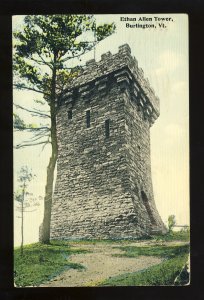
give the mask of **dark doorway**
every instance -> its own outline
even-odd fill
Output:
[[[150,222],[151,220],[152,225],[156,225],[156,222],[152,213],[151,207],[150,207],[148,198],[147,197],[147,196],[144,191],[141,191],[141,195],[143,202],[144,205],[149,216]]]

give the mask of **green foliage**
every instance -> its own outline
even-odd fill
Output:
[[[81,270],[84,268],[82,265],[69,262],[69,255],[90,252],[83,249],[82,250],[83,244],[96,244],[100,242],[111,243],[115,244],[117,242],[126,244],[128,241],[99,240],[83,241],[76,240],[71,242],[67,241],[59,241],[57,240],[48,245],[37,243],[25,246],[23,258],[20,255],[20,248],[15,248],[14,253],[15,283],[18,286],[36,286],[53,278],[66,269],[73,268]],[[158,265],[149,268],[138,272],[128,274],[124,274],[116,277],[110,278],[101,283],[100,286],[124,286],[155,285],[173,285],[175,279],[180,273],[187,260],[189,249],[189,245],[173,246],[168,247],[168,246],[163,247],[158,245],[159,246],[143,247],[119,247],[126,252],[125,253],[131,257],[137,257],[140,255],[152,255],[164,258],[164,261]],[[75,248],[77,244],[79,244],[79,248]],[[71,248],[74,242],[75,247]]]
[[[189,245],[171,246],[167,246],[153,245],[155,246],[137,247],[133,246],[121,247],[118,248],[126,252],[120,255],[115,255],[113,256],[126,257],[137,257],[141,255],[148,256],[153,256],[162,257],[166,260],[160,264],[138,272],[127,274],[125,274],[108,279],[100,284],[100,286],[129,286],[168,285],[174,285],[174,280],[180,273],[187,260],[189,251]]]
[[[99,285],[102,286],[147,286],[170,285],[174,285],[174,280],[180,273],[187,260],[189,251],[189,245],[175,246],[161,246],[157,246],[145,247],[120,247],[121,250],[125,251],[125,254],[119,256],[134,257],[138,257],[139,255],[156,256],[166,258],[163,262],[158,265],[156,265],[138,272],[123,274],[106,280]]]
[[[15,113],[13,113],[13,125],[14,129],[23,130],[26,128],[26,125],[24,121]]]
[[[17,192],[16,194],[15,192],[15,200],[19,202],[21,202],[25,200],[25,198],[24,196],[26,195],[27,189],[29,182],[36,176],[32,174],[32,170],[29,169],[28,166],[22,166],[19,172],[18,171],[18,176],[17,180],[19,183],[19,188]]]
[[[29,170],[28,166],[22,166],[19,172],[18,173],[18,182],[20,183],[20,187],[24,188],[28,186],[28,183],[36,176],[34,175],[33,175],[31,170]]]
[[[25,209],[31,206],[31,195],[28,191],[28,187],[29,183],[35,176],[36,175],[33,175],[31,170],[26,166],[22,166],[19,172],[18,171],[18,176],[17,181],[19,182],[19,186],[17,190],[14,194],[14,200],[21,204],[17,208],[17,210],[20,211],[21,215],[21,256],[23,256],[24,238],[24,215]],[[37,199],[33,198],[32,199],[33,205],[38,205]]]
[[[30,140],[17,145],[16,148],[38,145],[42,144],[44,149],[45,145],[51,143],[51,155],[47,169],[46,192],[44,200],[46,202],[44,216],[42,227],[41,241],[44,243],[49,243],[50,235],[50,229],[51,209],[54,172],[57,159],[56,115],[60,101],[60,97],[71,79],[79,73],[79,67],[71,68],[68,62],[74,58],[78,58],[92,49],[101,41],[110,35],[115,31],[115,24],[105,24],[98,27],[96,25],[95,19],[93,15],[31,15],[25,17],[23,30],[14,32],[14,54],[13,59],[14,81],[14,87],[21,90],[30,90],[42,94],[44,101],[48,104],[49,108],[48,115],[34,109],[30,110],[17,106],[30,113],[34,113],[41,117],[50,117],[50,129],[46,126],[34,127],[31,125],[26,126],[22,123],[14,128],[21,130],[26,129],[35,134]],[[91,41],[80,41],[83,34],[88,32],[93,32],[95,39]],[[35,103],[40,104],[40,102],[35,100]]]
[[[189,241],[190,239],[190,232],[189,228],[185,228],[187,229],[181,229],[181,230],[176,232],[172,231],[171,233],[168,233],[164,235],[159,235],[152,237],[157,241]]]
[[[176,284],[174,285],[185,285],[189,284],[189,282],[190,276],[188,268],[188,263],[186,263],[183,268],[181,272],[177,277],[174,283]]]
[[[104,38],[109,36],[111,34],[109,33],[115,31],[116,28],[114,24],[112,23],[110,24],[105,24],[97,27],[96,30],[96,35],[97,41],[100,41],[104,39]]]
[[[45,105],[47,103],[45,101],[37,99],[34,99],[34,102],[38,104]]]
[[[165,261],[158,265],[156,265],[142,271],[133,273],[125,274],[108,279],[101,283],[100,282],[100,286],[153,286],[170,285],[174,285],[174,280],[180,273],[188,258],[188,254],[185,253]]]
[[[14,46],[15,52],[13,61],[14,63],[13,67],[15,74],[26,81],[16,84],[16,87],[20,89],[28,88],[28,83],[30,88],[39,92],[43,93],[45,99],[50,105],[52,100],[50,99],[51,95],[52,85],[56,85],[54,88],[62,86],[62,82],[69,77],[73,76],[73,71],[65,71],[67,66],[66,62],[73,58],[78,57],[91,50],[96,44],[112,34],[115,30],[115,26],[113,23],[96,26],[94,15],[31,15],[25,17],[23,30],[14,32]],[[95,40],[89,41],[80,41],[80,36],[87,32],[94,32]],[[56,78],[53,80],[53,71]]]
[[[78,249],[71,249],[68,242],[62,242],[54,241],[49,245],[45,245],[38,243],[33,244],[24,246],[24,254],[23,258],[20,254],[20,248],[16,248],[14,251],[14,272],[15,278],[14,278],[16,286],[37,286],[43,282],[47,281],[56,276],[61,272],[66,269],[72,268],[73,269],[83,269],[84,267],[79,264],[69,262],[67,259],[71,254],[84,253],[88,250]]]
[[[177,256],[183,253],[188,253],[189,251],[189,245],[175,246],[164,246],[157,245],[153,246],[147,246],[143,247],[129,246],[117,247],[121,250],[126,252],[123,254],[116,254],[113,256],[124,257],[137,257],[141,255],[148,256],[157,256],[167,258],[172,258]]]
[[[168,227],[170,234],[172,232],[174,225],[175,227],[176,222],[175,215],[170,215],[168,218]]]

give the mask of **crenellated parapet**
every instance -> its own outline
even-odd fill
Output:
[[[87,62],[85,68],[68,84],[66,89],[59,99],[56,121],[58,153],[56,184],[52,203],[51,224],[51,239],[114,239],[123,238],[128,239],[137,238],[155,233],[164,233],[166,230],[157,210],[154,198],[151,175],[150,132],[150,127],[159,114],[159,100],[155,95],[138,64],[136,59],[131,56],[131,51],[128,45],[119,46],[119,52],[113,55],[109,52],[102,55],[99,63],[92,59]]]
[[[137,109],[142,111],[145,119],[147,119],[151,126],[159,115],[159,100],[150,85],[148,79],[144,79],[144,73],[142,69],[138,67],[138,63],[135,57],[131,56],[131,50],[128,44],[125,44],[121,46],[120,45],[118,53],[112,55],[110,51],[101,55],[101,59],[98,63],[93,59],[86,62],[86,66],[80,71],[77,77],[72,80],[63,94],[62,101],[67,103],[70,107],[74,102],[75,97],[79,97],[85,101],[89,102],[92,95],[97,93],[102,97],[106,95],[112,84],[117,83],[122,91],[128,91],[131,96],[130,98],[132,102],[136,104]]]

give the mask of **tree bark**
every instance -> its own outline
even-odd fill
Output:
[[[51,213],[52,201],[54,182],[54,174],[57,158],[57,144],[56,123],[56,71],[55,62],[56,64],[57,53],[54,58],[54,65],[52,77],[51,88],[50,106],[51,120],[51,148],[52,150],[51,155],[47,169],[47,177],[45,190],[44,205],[44,216],[42,226],[42,231],[40,237],[40,241],[45,244],[49,244],[50,242],[50,229]]]
[[[42,243],[49,244],[50,240],[50,230],[51,212],[52,200],[54,181],[54,172],[56,164],[57,159],[56,142],[52,140],[52,152],[47,169],[47,180],[45,189],[44,206],[44,215],[42,227],[42,231],[41,240],[40,240]]]
[[[23,252],[24,236],[24,205],[25,189],[25,183],[24,181],[23,191],[23,195],[21,205],[21,256],[23,256]]]

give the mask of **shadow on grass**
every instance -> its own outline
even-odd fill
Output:
[[[180,274],[182,269],[187,262],[188,257],[189,253],[189,245],[171,246],[155,246],[139,247],[132,246],[116,247],[126,252],[120,255],[116,254],[113,256],[126,257],[137,257],[142,255],[162,257],[166,259],[161,263],[138,272],[124,274],[110,278],[101,283],[100,282],[100,286],[148,286],[175,285],[174,281],[176,277]]]
[[[73,249],[68,247],[67,243],[60,243],[60,246],[53,243],[46,245],[38,243],[24,246],[24,252],[23,257],[20,252],[20,248],[16,248],[14,251],[14,270],[15,282],[16,286],[20,287],[27,286],[37,286],[42,283],[51,279],[59,274],[65,270],[70,269],[75,269],[82,270],[85,268],[80,264],[68,262],[68,257],[73,254],[87,253],[89,251],[82,249]]]
[[[99,286],[166,286],[170,286],[174,285],[175,278],[180,274],[182,268],[185,264],[188,258],[188,254],[183,254],[173,258],[164,261],[158,265],[156,265],[138,272],[124,274],[110,278],[99,284]]]
[[[156,245],[152,246],[147,246],[141,247],[133,246],[113,247],[124,251],[124,253],[120,254],[114,254],[114,256],[121,257],[137,257],[142,255],[147,256],[157,256],[167,258],[172,258],[182,254],[188,253],[189,251],[189,245],[171,246],[165,246]]]

